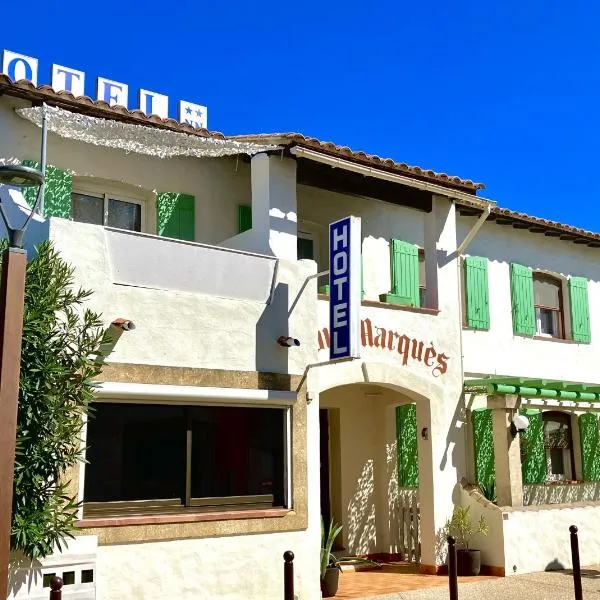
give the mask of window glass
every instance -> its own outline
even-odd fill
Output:
[[[185,499],[186,430],[183,406],[94,403],[94,413],[89,418],[87,428],[87,459],[84,494],[85,501],[92,502],[123,501],[157,499]]]
[[[96,402],[88,421],[84,500],[89,503],[124,502],[147,500],[175,501],[182,506],[186,503],[186,489],[190,492],[189,504],[195,506],[249,505],[284,506],[285,410],[273,408],[255,408],[106,403]],[[149,505],[141,510],[156,511],[156,505]],[[110,507],[100,508],[95,505],[94,510],[115,510]]]
[[[104,201],[103,197],[97,197],[83,194],[73,193],[71,198],[72,208],[72,216],[74,221],[102,225],[104,218]]]
[[[247,496],[260,497],[256,502],[265,502],[277,506],[283,506],[283,423],[284,411],[277,409],[210,407],[195,407],[191,409],[192,445],[192,467],[191,494],[193,498],[221,498]]]
[[[552,277],[539,274],[534,274],[533,280],[534,288],[534,305],[559,310],[560,308],[560,281],[559,281]]]
[[[122,200],[109,199],[108,204],[108,217],[107,226],[134,231],[141,231],[141,205],[136,203],[121,201]]]
[[[559,480],[572,479],[573,475],[573,460],[572,441],[570,419],[570,415],[554,411],[543,412],[544,434],[544,445],[546,453],[546,461],[548,477],[549,480]]]
[[[314,254],[314,242],[312,238],[301,237],[298,234],[297,241],[297,254],[298,260],[305,259],[315,259]]]

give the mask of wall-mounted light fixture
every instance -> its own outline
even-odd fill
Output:
[[[529,420],[526,416],[518,414],[513,419],[510,425],[510,431],[513,438],[516,437],[517,434],[526,430],[529,424]]]
[[[280,336],[277,340],[277,342],[280,346],[285,347],[300,346],[300,341],[297,339],[292,337],[284,336]]]
[[[121,318],[117,318],[110,324],[113,326],[121,329],[125,331],[130,331],[136,328],[134,322],[128,319]]]
[[[424,427],[421,432],[421,436],[423,440],[428,440],[429,438],[429,431],[428,427]]]

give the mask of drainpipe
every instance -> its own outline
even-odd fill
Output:
[[[457,248],[456,254],[457,260],[457,279],[458,283],[457,287],[458,303],[460,313],[460,322],[459,326],[460,330],[459,341],[461,378],[464,378],[464,363],[463,340],[463,317],[461,265],[461,257],[471,242],[475,237],[489,216],[490,215],[493,204],[489,203],[484,208],[483,212]],[[472,439],[472,432],[470,423],[465,423],[467,432],[469,432],[468,438],[465,442],[465,458],[466,474],[470,481],[474,480],[473,466],[470,453],[470,449],[473,445],[469,443]]]

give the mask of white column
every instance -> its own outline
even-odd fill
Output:
[[[456,235],[456,216],[454,203],[447,198],[433,195],[432,200],[432,211],[424,217],[424,242],[426,281],[427,285],[426,296],[427,307],[440,309],[455,308],[457,294],[440,294],[440,290],[454,290],[456,283],[456,271],[455,260],[447,260],[457,248]]]
[[[440,401],[417,401],[417,432],[419,463],[419,492],[421,527],[421,572],[436,574],[437,567],[443,563],[446,549],[443,531],[447,520],[452,514],[454,506],[453,495],[457,487],[456,456],[455,451],[457,432],[450,433],[452,425],[452,411]],[[423,435],[427,426],[426,440]]]
[[[518,433],[514,438],[509,430],[512,416],[517,407],[518,397],[514,395],[499,396],[488,396],[488,407],[492,409],[492,413],[497,502],[499,506],[523,506],[523,489],[520,450],[520,439]]]
[[[290,260],[297,260],[297,213],[296,190],[296,161],[290,158],[283,158],[279,155],[269,155],[262,153],[251,158],[252,217],[252,228],[259,239],[264,241],[265,252],[279,258]]]

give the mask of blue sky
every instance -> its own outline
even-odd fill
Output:
[[[482,194],[509,208],[599,231],[600,211],[596,209],[600,122],[599,111],[600,5],[587,0],[565,4],[552,1],[462,2],[339,2],[335,0],[292,2],[165,2],[121,3],[27,2],[26,23],[21,26],[19,2],[3,6],[3,24],[0,47],[39,58],[39,83],[50,83],[50,68],[53,62],[86,71],[86,94],[94,96],[97,75],[129,84],[129,108],[137,108],[137,90],[143,88],[169,95],[171,117],[180,99],[208,105],[208,127],[228,134],[283,131],[296,131],[356,149],[486,183]]]

